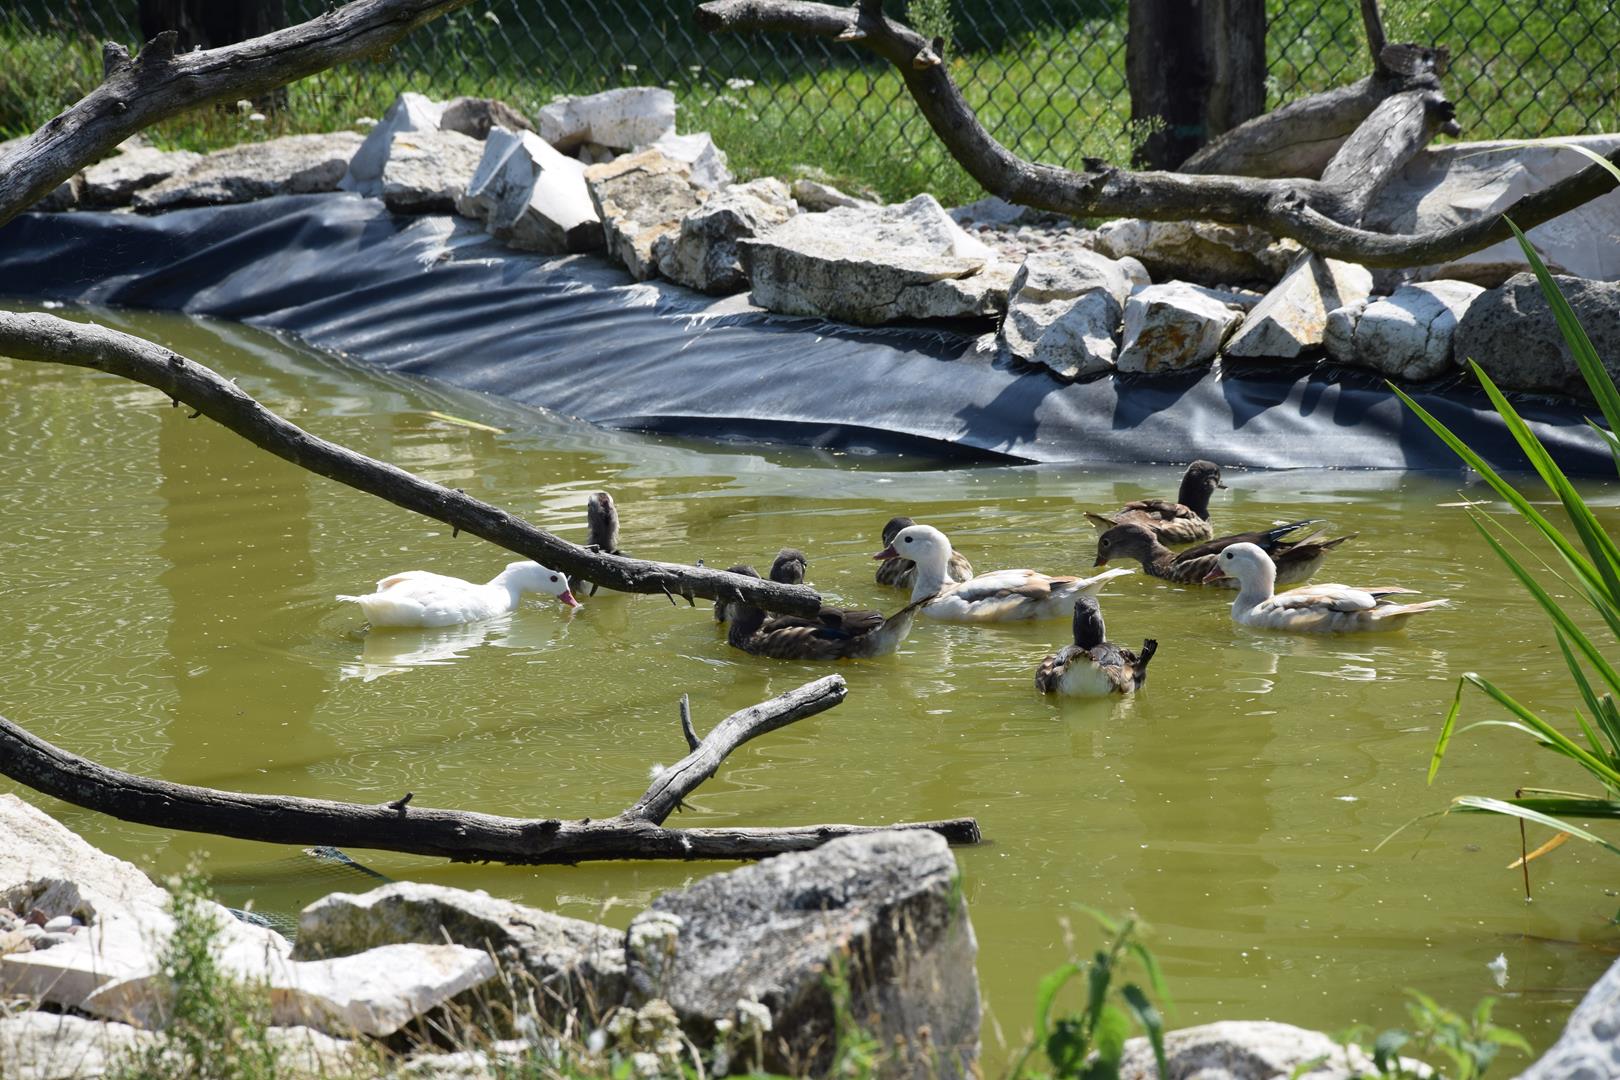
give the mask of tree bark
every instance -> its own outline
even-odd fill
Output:
[[[186,53],[198,49],[209,49],[268,34],[286,26],[285,0],[139,0],[139,22],[143,39],[150,41],[165,31],[174,30],[177,35],[175,52]],[[285,108],[287,103],[286,87],[280,87],[252,97],[253,105],[262,111]]]
[[[929,829],[956,843],[977,843],[982,835],[971,817],[881,826],[823,825],[782,828],[663,828],[663,818],[710,775],[731,750],[757,735],[838,705],[848,693],[843,678],[834,674],[729,717],[683,761],[664,771],[632,808],[605,820],[516,819],[467,811],[416,807],[409,793],[389,803],[367,804],[234,792],[171,783],[107,768],[47,743],[0,716],[0,773],[44,794],[127,821],[158,827],[273,843],[379,849],[465,861],[489,861],[516,864],[563,864],[616,859],[752,859],[812,848],[839,836],[893,829]]]
[[[267,410],[244,391],[206,367],[139,338],[92,324],[79,324],[48,315],[0,312],[0,356],[91,368],[128,378],[163,391],[178,405],[182,402],[265,450],[310,471],[377,496],[403,508],[440,521],[564,573],[621,591],[740,601],[774,611],[813,616],[820,610],[820,596],[808,586],[790,586],[701,567],[644,561],[595,552],[560,539],[499,508],[315,436]]]
[[[781,32],[855,41],[896,66],[918,107],[949,152],[985,190],[1017,204],[1078,217],[1133,216],[1159,220],[1205,220],[1253,226],[1295,240],[1321,255],[1378,267],[1407,267],[1449,261],[1512,236],[1506,217],[1527,230],[1612,190],[1614,178],[1598,164],[1516,201],[1504,214],[1421,234],[1393,235],[1358,228],[1357,193],[1320,181],[1120,170],[1101,161],[1087,160],[1081,172],[1022,160],[1002,146],[985,130],[949,76],[949,65],[919,63],[930,45],[915,32],[882,16],[879,3],[846,9],[808,0],[709,0],[697,9],[698,24],[708,32]],[[1608,160],[1620,164],[1619,149]]]
[[[104,45],[104,80],[97,88],[0,157],[0,226],[17,215],[85,166],[107,155],[122,141],[153,124],[202,105],[256,97],[305,76],[386,50],[412,29],[470,0],[356,0],[304,23],[235,44],[194,52],[177,52],[177,32],[158,33],[133,60],[123,45]]]
[[[1152,128],[1136,149],[1135,163],[1159,169],[1176,169],[1210,139],[1263,112],[1265,93],[1265,13],[1263,0],[1133,0],[1129,5],[1126,64],[1133,122]]]

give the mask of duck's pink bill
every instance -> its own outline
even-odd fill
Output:
[[[899,557],[892,544],[880,552],[871,557],[876,560],[885,560]]]
[[[564,590],[559,597],[560,601],[567,607],[577,607],[582,606],[579,601],[575,598],[570,590]]]
[[[1227,576],[1217,567],[1204,576],[1201,582],[1207,583],[1219,580]]]

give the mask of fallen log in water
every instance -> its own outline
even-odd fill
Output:
[[[662,822],[741,744],[795,721],[828,710],[843,701],[848,690],[842,677],[833,674],[727,717],[677,763],[659,771],[648,790],[624,812],[607,819],[516,819],[469,811],[416,807],[409,792],[387,803],[365,804],[226,791],[156,780],[105,767],[48,743],[0,716],[0,773],[41,793],[124,820],[156,827],[282,844],[368,848],[470,861],[516,864],[561,864],[620,859],[755,859],[812,848],[839,836],[893,829],[937,831],[952,843],[975,844],[982,838],[974,818],[873,826],[830,824],[777,828],[667,828]]]

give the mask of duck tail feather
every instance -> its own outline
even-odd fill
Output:
[[[1085,514],[1086,518],[1096,527],[1103,529],[1111,528],[1116,523],[1111,517],[1087,511]]]

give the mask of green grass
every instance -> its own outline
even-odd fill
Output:
[[[556,96],[640,83],[670,86],[681,104],[680,130],[710,130],[740,176],[786,175],[808,165],[894,201],[928,190],[950,204],[983,194],[943,150],[905,92],[899,73],[852,47],[775,37],[711,39],[693,28],[682,5],[654,5],[634,27],[611,29],[604,23],[548,27],[534,4],[487,0],[418,30],[388,57],[323,73],[290,87],[288,108],[259,124],[232,110],[210,109],[160,125],[151,135],[161,146],[201,150],[282,134],[348,128],[361,116],[379,117],[401,88],[441,98],[465,94],[497,95],[530,114]],[[958,50],[947,57],[954,77],[991,132],[1024,157],[1073,167],[1089,156],[1122,163],[1129,159],[1128,104],[1124,76],[1124,4],[1113,0],[1053,0],[1016,9],[969,0],[950,3]],[[1573,0],[1559,12],[1486,0],[1396,0],[1386,3],[1392,38],[1446,43],[1455,57],[1446,81],[1469,139],[1580,133],[1620,125],[1620,73],[1609,57],[1620,44],[1620,26],[1602,0]],[[94,16],[50,14],[37,0],[23,0],[0,25],[0,139],[25,134],[94,86],[100,73],[100,39],[110,34],[134,43],[117,3]],[[1272,105],[1361,77],[1368,69],[1356,5],[1271,0],[1268,40]],[[946,9],[940,0],[927,0],[931,20]],[[294,0],[289,13],[307,17]]]

